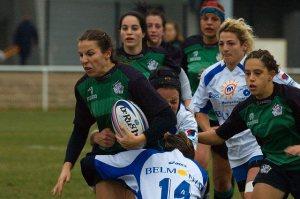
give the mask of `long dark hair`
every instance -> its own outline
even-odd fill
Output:
[[[195,154],[195,150],[191,140],[189,139],[188,138],[184,132],[181,132],[174,135],[172,134],[166,134],[164,138],[164,149],[167,151],[171,151],[175,149],[177,149],[186,157],[192,159],[194,159]]]
[[[132,16],[136,17],[139,22],[140,28],[141,26],[142,31],[145,35],[146,36],[142,39],[142,43],[143,47],[147,45],[148,34],[147,33],[147,27],[146,23],[145,18],[142,14],[136,11],[130,11],[122,15],[119,21],[119,25],[118,27],[120,32],[122,25],[123,19],[128,16]]]

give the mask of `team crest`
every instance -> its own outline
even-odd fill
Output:
[[[260,169],[260,173],[265,173],[266,174],[272,169],[270,165],[264,164],[263,164]]]
[[[250,113],[249,115],[249,119],[251,122],[254,118],[254,113]]]
[[[114,89],[115,94],[123,94],[124,90],[124,87],[121,82],[117,81],[113,86],[113,91]]]
[[[158,62],[154,60],[150,60],[152,61],[149,61],[147,66],[150,71],[156,70],[158,66]]]
[[[282,115],[282,106],[278,104],[275,104],[272,109],[272,113],[275,117],[276,116]]]
[[[233,80],[230,80],[226,82],[222,85],[222,90],[223,94],[227,99],[231,99],[232,97],[235,93],[236,89],[238,85],[238,82],[237,82]]]

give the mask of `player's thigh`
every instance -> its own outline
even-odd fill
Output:
[[[210,153],[211,155],[210,148],[211,148],[210,145],[206,145],[204,144],[198,143],[197,148],[195,152],[195,158],[194,158],[200,165],[206,169],[208,169],[208,164],[211,156]]]
[[[245,199],[249,199],[253,198],[253,189],[254,191],[253,182],[254,180],[259,171],[260,168],[258,166],[254,166],[256,167],[253,167],[248,170],[246,184],[245,188],[244,197]]]
[[[284,197],[285,193],[282,191],[270,185],[263,183],[256,183],[254,187],[253,193],[252,194],[252,198],[259,199],[282,199]]]
[[[221,191],[225,191],[231,188],[231,183],[232,173],[231,168],[229,164],[228,159],[226,159],[217,153],[216,154],[213,150],[212,153],[212,159],[213,177],[214,185],[216,190]]]
[[[106,198],[113,199],[134,199],[135,197],[134,193],[125,187],[125,186],[118,182],[114,181],[102,181],[96,184],[96,198],[99,199],[108,199]]]

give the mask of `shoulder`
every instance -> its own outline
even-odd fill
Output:
[[[181,103],[180,104],[179,109],[177,113],[177,116],[181,116],[181,117],[185,118],[189,116],[193,116],[193,114],[191,110],[190,110]]]
[[[188,37],[182,45],[182,48],[185,48],[192,45],[197,44],[202,44],[203,42],[203,37],[199,34],[200,35],[195,35]]]
[[[147,52],[148,53],[152,53],[155,52],[153,53],[166,54],[167,53],[166,49],[161,46],[157,47],[148,47]]]
[[[138,71],[138,70],[131,66],[126,64],[118,63],[116,66],[118,69],[119,70],[131,80],[142,78],[145,78],[143,74]]]
[[[205,85],[208,85],[211,81],[213,79],[224,70],[226,66],[225,65],[224,61],[222,60],[210,66],[206,69],[203,72],[201,76],[201,78],[203,78]]]
[[[86,73],[76,82],[75,87],[76,88],[83,84],[85,83],[83,82],[86,82],[89,78],[89,77]]]
[[[286,99],[290,101],[300,100],[300,89],[297,88],[289,85],[274,83],[274,86],[276,91],[276,95],[280,95],[279,96]]]

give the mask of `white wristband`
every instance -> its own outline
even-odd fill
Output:
[[[250,181],[246,183],[245,189],[245,193],[249,192],[253,192],[254,187],[253,186],[253,181]]]

